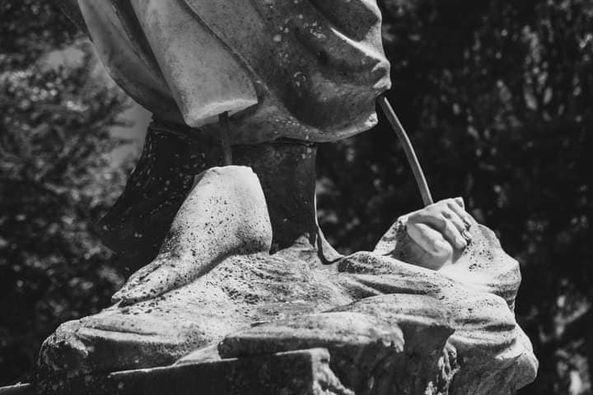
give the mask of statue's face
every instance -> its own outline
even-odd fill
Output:
[[[244,135],[256,135],[268,127],[285,131],[295,125],[299,125],[289,137],[319,141],[336,140],[370,128],[376,123],[375,98],[390,87],[389,64],[383,52],[381,37],[381,15],[375,0],[255,0],[248,2],[241,0],[226,0],[227,9],[207,0],[187,0],[195,11],[246,64],[254,80],[259,99],[259,110],[254,113],[248,111],[243,118]],[[265,117],[276,119],[277,123],[271,126]],[[229,8],[240,13],[228,13]]]
[[[94,42],[112,75],[129,94],[161,118],[216,132],[218,114],[228,111],[231,115],[231,140],[235,143],[255,143],[285,137],[313,141],[333,141],[368,129],[376,123],[375,98],[390,87],[389,64],[384,55],[381,42],[381,15],[375,0],[185,0],[173,1],[151,0],[130,0],[126,2],[79,0],[79,5]]]
[[[275,89],[280,92],[280,98],[291,114],[304,123],[329,134],[346,134],[368,128],[368,123],[374,120],[376,97],[390,87],[389,72],[389,63],[384,55],[381,42],[381,16],[375,0],[309,0],[296,2],[276,2],[269,9],[269,28],[282,30],[273,37],[276,68],[282,75],[274,81]]]

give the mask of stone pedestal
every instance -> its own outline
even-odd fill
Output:
[[[468,226],[474,241],[454,263],[435,271],[397,260],[404,233],[389,231],[374,252],[359,252],[331,263],[323,256],[314,213],[311,156],[295,157],[293,152],[309,148],[282,146],[289,154],[262,146],[250,160],[261,179],[249,168],[241,166],[216,167],[199,174],[195,186],[178,211],[156,259],[134,274],[114,297],[116,304],[96,315],[65,323],[45,342],[40,353],[37,386],[47,393],[61,393],[54,388],[96,378],[109,378],[115,372],[170,366],[174,364],[207,365],[235,357],[238,364],[262,357],[323,347],[330,355],[329,369],[350,392],[375,394],[408,393],[431,394],[509,394],[533,380],[537,366],[530,344],[515,320],[513,309],[520,279],[518,262],[506,255],[492,232],[474,221]],[[290,183],[272,171],[274,167],[281,174],[294,174]],[[261,385],[277,385],[275,377]],[[271,195],[276,200],[266,204]]]
[[[348,395],[353,393],[342,385],[329,368],[330,358],[329,351],[322,349],[313,349],[294,352],[271,354],[240,359],[228,359],[199,363],[188,363],[160,368],[116,372],[106,375],[84,376],[55,383],[49,388],[41,389],[41,393],[68,395],[86,394],[91,395],[192,395],[197,394],[226,395],[327,394]],[[26,392],[19,392],[18,388],[6,390],[2,395],[27,395],[35,393],[30,386]]]

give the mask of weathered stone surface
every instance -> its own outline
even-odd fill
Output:
[[[222,164],[220,144],[210,136],[175,125],[155,121],[149,127],[143,153],[128,181],[124,192],[115,205],[97,226],[97,230],[106,244],[117,252],[124,267],[133,272],[148,264],[156,257],[177,213],[193,186],[195,176],[208,168]],[[264,192],[273,232],[272,252],[292,246],[298,238],[304,237],[319,250],[319,254],[324,262],[334,262],[341,257],[326,241],[317,223],[315,203],[315,162],[317,145],[295,141],[278,140],[270,143],[254,145],[240,145],[233,147],[233,160],[236,165],[249,166],[257,174]]]
[[[208,141],[180,131],[173,133],[169,125],[155,121],[149,126],[145,140],[143,152],[127,182],[126,187],[122,195],[104,218],[97,224],[96,229],[105,244],[118,253],[125,267],[132,273],[144,266],[155,258],[164,240],[179,209],[192,189],[196,175],[207,169],[218,165],[220,154],[218,146]]]
[[[197,345],[202,345],[221,336],[244,323],[244,319],[236,319],[234,307],[219,287],[225,282],[222,277],[217,284],[193,282],[197,278],[207,279],[203,275],[231,254],[238,260],[243,253],[266,252],[271,248],[272,234],[264,196],[256,176],[249,168],[233,166],[211,169],[201,175],[194,190],[181,208],[158,257],[134,275],[115,298],[124,302],[95,316],[64,324],[45,342],[40,354],[41,369],[75,375],[95,371],[111,371],[142,366],[158,366],[170,363]],[[158,299],[153,299],[170,290],[177,290]],[[122,304],[143,301],[127,308]],[[192,287],[179,288],[191,282]]]
[[[327,347],[332,357],[331,368],[347,387],[358,393],[383,394],[394,393],[445,393],[457,367],[449,358],[449,351],[445,350],[447,340],[453,331],[449,323],[445,307],[430,297],[403,295],[384,295],[376,298],[371,298],[328,312],[264,324],[225,338],[218,346],[221,357],[245,356],[316,347]]]
[[[227,257],[260,252],[269,252],[272,244],[272,231],[264,195],[256,175],[249,167],[227,166],[219,168],[212,168],[200,174],[196,179],[194,188],[178,211],[167,238],[155,260],[132,275],[122,289],[113,296],[113,300],[127,305],[157,297],[170,290],[179,288],[204,275]]]
[[[77,2],[63,2],[70,14],[79,16],[79,6],[87,28],[107,68],[118,83],[137,101],[164,120],[196,127],[206,126],[208,132],[218,135],[217,116],[228,111],[231,115],[231,141],[235,144],[269,141],[284,137],[310,141],[333,141],[367,130],[376,123],[375,98],[390,87],[389,64],[383,52],[381,38],[381,15],[375,0],[309,0],[284,2],[228,0],[223,5],[209,0],[107,2],[90,0],[81,0]]]
[[[429,270],[411,265],[394,265],[391,257],[408,261],[406,244],[409,240],[405,232],[397,231],[397,225],[389,230],[378,245],[374,253],[358,253],[344,259],[340,264],[340,271],[357,272],[354,285],[370,294],[373,290],[388,293],[408,292],[415,288],[414,293],[430,295],[442,301],[449,309],[455,331],[448,342],[458,351],[460,368],[451,386],[452,393],[511,393],[534,380],[538,365],[530,341],[515,321],[514,312],[515,300],[521,279],[518,262],[506,254],[492,231],[472,220],[470,231],[473,236],[472,242],[454,262],[438,271]]]
[[[87,376],[53,383],[52,387],[38,388],[39,393],[58,393],[62,395],[76,395],[80,394],[97,395],[161,395],[165,394],[176,395],[204,394],[213,395],[277,394],[344,395],[353,395],[352,391],[344,387],[329,368],[330,356],[326,349],[312,349],[283,353],[263,355],[240,359],[228,359],[204,363],[179,365],[170,367],[118,372],[106,375]],[[4,395],[19,395],[19,393],[8,392]]]
[[[264,253],[229,258],[211,270],[208,274],[185,286],[171,291],[160,297],[127,306],[116,305],[96,315],[64,324],[45,342],[40,355],[40,364],[44,375],[80,374],[169,365],[198,347],[203,347],[221,340],[225,335],[248,327],[253,323],[321,311],[352,301],[341,290],[329,281],[325,273],[316,273],[307,261],[286,257],[279,253],[272,256]]]
[[[302,250],[298,247],[270,256],[271,230],[264,199],[256,177],[249,169],[240,166],[209,170],[203,175],[174,222],[173,229],[163,247],[162,254],[154,263],[135,274],[116,297],[131,306],[120,303],[96,315],[64,324],[44,343],[39,360],[41,376],[72,375],[166,365],[195,349],[219,340],[227,334],[245,327],[254,322],[322,310],[351,301],[327,279],[326,271],[314,272],[311,266],[320,265],[317,251],[304,239]],[[245,256],[239,254],[257,250],[262,252]],[[234,256],[226,258],[226,251],[232,251]],[[217,256],[216,250],[225,254]]]
[[[515,321],[512,309],[518,283],[516,262],[506,256],[489,230],[473,224],[474,242],[452,267],[435,271],[412,265],[376,252],[360,252],[344,258],[335,265],[323,265],[314,246],[306,238],[270,256],[271,230],[263,196],[253,172],[243,167],[226,167],[205,172],[180,211],[162,250],[163,255],[133,278],[116,297],[122,302],[96,315],[62,325],[44,344],[40,357],[40,376],[50,381],[68,376],[168,365],[194,350],[207,348],[194,354],[197,363],[238,356],[242,357],[315,347],[327,348],[332,355],[332,368],[341,380],[352,389],[374,393],[406,392],[509,393],[533,380],[537,365],[528,342]],[[243,201],[235,204],[224,204],[227,199]],[[212,347],[221,341],[217,356]],[[179,363],[192,362],[191,356]]]

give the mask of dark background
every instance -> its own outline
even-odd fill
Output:
[[[497,231],[506,250],[520,261],[524,278],[517,305],[518,318],[532,340],[541,365],[538,380],[522,394],[591,394],[590,379],[593,368],[593,322],[592,297],[593,232],[591,228],[593,173],[593,0],[553,0],[383,0],[385,46],[392,65],[393,88],[389,96],[410,133],[437,199],[463,195],[473,216]],[[130,102],[120,90],[104,80],[87,41],[49,0],[0,0],[0,386],[28,380],[39,345],[61,322],[90,314],[108,305],[111,295],[124,279],[115,258],[92,233],[92,226],[120,193],[135,157],[129,149],[114,162],[114,149],[130,143],[115,137],[113,132]],[[420,207],[419,196],[397,140],[382,118],[377,129],[338,144],[322,145],[319,161],[319,196],[321,224],[341,252],[370,249],[397,216]]]

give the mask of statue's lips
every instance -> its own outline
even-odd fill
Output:
[[[390,63],[387,59],[383,58],[373,68],[371,73],[375,78],[375,79],[372,85],[373,90],[379,95],[383,93],[391,88],[390,71]]]

